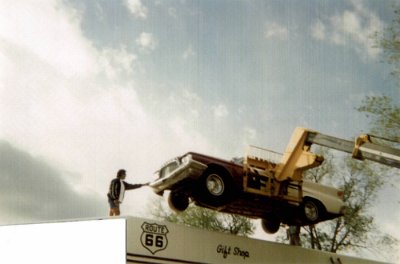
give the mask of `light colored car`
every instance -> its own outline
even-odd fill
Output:
[[[267,233],[275,233],[279,228],[281,223],[289,225],[308,225],[341,216],[344,212],[343,192],[335,188],[307,181],[303,181],[301,202],[295,202],[264,195],[260,193],[248,192],[244,190],[244,169],[240,160],[228,161],[193,152],[189,152],[182,156],[173,159],[164,164],[156,173],[157,180],[149,184],[157,194],[162,195],[166,190],[170,191],[168,198],[169,206],[176,212],[184,211],[192,200],[196,205],[228,213],[236,214],[252,218],[262,218],[262,226]],[[287,182],[287,194],[294,195],[299,193],[300,184],[293,182]],[[257,177],[246,177],[248,185],[262,188],[263,182]]]

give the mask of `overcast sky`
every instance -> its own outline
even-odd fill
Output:
[[[382,50],[373,47],[372,34],[390,25],[393,15],[393,1],[199,1],[179,0],[173,1],[43,0],[39,1],[1,0],[0,6],[0,224],[53,219],[100,216],[107,216],[106,194],[109,182],[121,167],[128,171],[128,181],[135,183],[154,180],[153,173],[164,161],[190,150],[225,158],[243,155],[246,144],[251,144],[282,152],[296,126],[308,127],[321,132],[348,139],[368,130],[368,120],[355,110],[365,96],[386,94],[399,103],[400,95],[398,87],[390,75],[391,68],[382,62]],[[123,214],[146,216],[146,197],[153,195],[148,188],[126,194]],[[395,210],[387,210],[381,228],[400,237],[398,227],[400,220],[398,204],[394,202]]]

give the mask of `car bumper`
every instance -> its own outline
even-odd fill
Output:
[[[185,179],[190,178],[196,179],[202,175],[204,171],[208,166],[195,160],[190,157],[186,162],[179,165],[172,173],[165,177],[160,178],[149,184],[150,187],[153,188],[154,192],[159,193],[165,190],[171,189],[171,187]]]

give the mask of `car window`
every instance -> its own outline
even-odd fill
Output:
[[[244,164],[244,157],[233,157],[231,161],[236,164],[239,165],[243,166],[242,165]]]

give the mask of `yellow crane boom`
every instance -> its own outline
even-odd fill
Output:
[[[308,169],[319,166],[324,161],[323,157],[311,152],[311,145],[315,144],[351,154],[353,158],[361,160],[371,160],[391,167],[400,168],[400,149],[385,145],[383,145],[378,142],[372,142],[372,136],[362,134],[353,141],[342,139],[324,134],[305,128],[297,127],[294,131],[284,153],[279,162],[275,159],[273,161],[260,155],[252,154],[249,150],[244,163],[245,172],[244,189],[250,192],[262,193],[268,196],[283,197],[287,192],[287,186],[288,182],[297,183],[299,187],[299,196],[292,199],[301,201],[301,188],[303,177],[303,172]],[[265,178],[266,186],[265,190],[254,190],[246,183],[248,178],[255,173]],[[263,149],[251,146],[250,149],[255,148],[260,151],[271,152]]]

